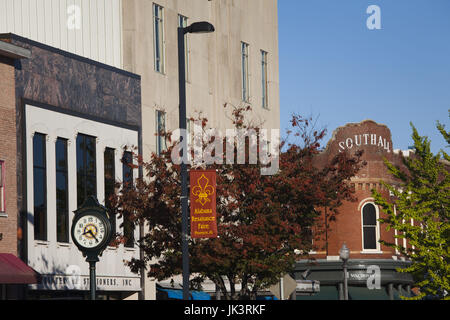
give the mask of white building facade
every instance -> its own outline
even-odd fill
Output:
[[[107,148],[114,150],[114,164],[115,180],[123,181],[123,165],[121,161],[125,146],[129,149],[138,144],[138,131],[128,129],[26,104],[25,108],[26,120],[26,129],[27,199],[30,217],[27,228],[28,250],[28,264],[42,275],[42,283],[32,287],[37,290],[65,290],[70,289],[89,290],[89,267],[69,236],[70,228],[59,231],[57,202],[58,192],[57,165],[56,160],[64,158],[67,165],[67,200],[68,207],[67,216],[68,228],[78,205],[77,200],[80,189],[77,185],[77,161],[80,157],[81,147],[76,138],[81,135],[92,137],[95,144],[95,155],[92,155],[95,163],[95,185],[97,197],[101,203],[105,203],[105,152]],[[130,272],[121,261],[139,257],[139,251],[136,246],[128,247],[121,245],[117,247],[107,247],[97,265],[98,291],[140,291],[140,276]],[[37,201],[33,196],[40,197],[41,191],[35,189],[43,183],[36,180],[42,178],[34,168],[39,162],[38,157],[43,158],[45,170],[44,176],[46,217],[45,235],[41,235],[35,230]],[[57,144],[58,138],[67,141],[65,155],[58,155]],[[37,147],[36,134],[43,136],[44,145]],[[116,221],[117,226],[123,223],[123,218]],[[66,240],[57,239],[65,237],[60,233],[67,233]],[[139,237],[138,230],[134,230],[135,238]],[[137,176],[136,168],[133,176]]]

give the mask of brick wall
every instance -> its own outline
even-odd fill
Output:
[[[362,158],[367,164],[352,179],[350,183],[354,185],[357,202],[346,201],[340,208],[335,221],[328,221],[328,235],[322,234],[315,239],[316,251],[315,258],[323,258],[327,256],[338,256],[344,241],[350,250],[352,259],[359,258],[369,259],[376,258],[391,258],[395,253],[394,249],[380,244],[380,249],[369,253],[363,250],[362,217],[362,208],[365,203],[373,201],[371,189],[375,189],[386,197],[389,196],[389,192],[381,185],[380,179],[390,184],[397,183],[388,172],[382,158],[386,158],[391,162],[397,164],[401,163],[399,156],[393,152],[393,146],[389,128],[370,120],[366,120],[360,123],[349,124],[336,129],[324,152],[319,157],[318,163],[322,165],[340,152],[349,152],[353,154],[358,150],[364,150]],[[394,230],[386,231],[386,225],[380,224],[379,229],[379,239],[394,243]],[[379,207],[379,218],[386,217]],[[324,225],[324,216],[322,210],[322,216],[319,220]]]
[[[8,58],[0,56],[0,149],[0,160],[4,161],[5,169],[5,198],[6,202],[5,207],[5,213],[0,213],[0,231],[1,235],[0,246],[0,253],[11,253],[17,256],[17,204],[16,149],[16,129],[15,104],[14,61]]]

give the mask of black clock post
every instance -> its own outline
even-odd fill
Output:
[[[111,241],[112,234],[112,230],[108,212],[106,207],[102,206],[94,196],[89,196],[85,201],[78,209],[74,211],[75,214],[72,222],[71,235],[74,243],[82,253],[83,256],[89,264],[90,286],[90,294],[91,300],[96,300],[96,264],[98,261],[104,250]]]

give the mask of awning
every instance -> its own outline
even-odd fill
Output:
[[[21,260],[12,254],[4,253],[0,253],[0,284],[34,284],[38,282],[38,278],[39,274]]]
[[[380,289],[374,289],[370,290],[366,287],[363,287],[349,286],[348,291],[350,300],[390,300],[389,297],[388,293],[386,291],[385,286]]]
[[[191,291],[191,293],[193,300],[211,300],[211,296],[205,292],[197,291]]]
[[[171,299],[182,300],[183,298],[183,294],[182,290],[170,289],[163,288],[159,287],[157,287],[157,292],[158,290],[161,295],[161,299]],[[190,291],[190,295],[189,300],[211,300],[211,296],[208,294],[204,292],[198,291]]]

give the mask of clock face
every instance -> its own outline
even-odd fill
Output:
[[[86,215],[77,220],[74,228],[74,232],[73,236],[75,241],[80,245],[85,248],[93,248],[98,246],[103,243],[106,236],[106,227],[103,220],[93,215]]]

